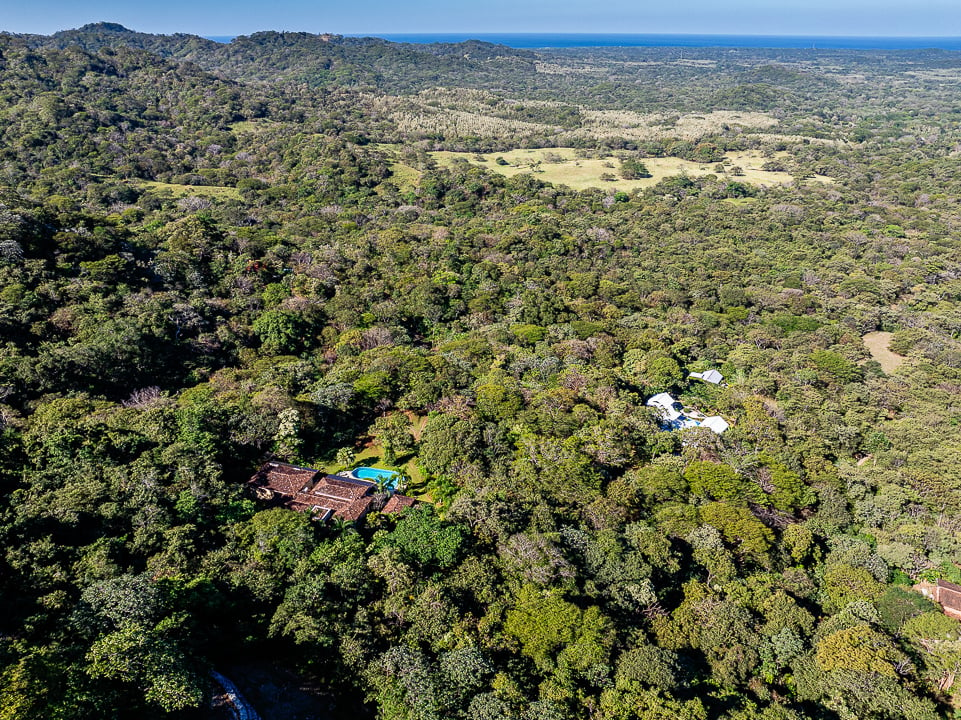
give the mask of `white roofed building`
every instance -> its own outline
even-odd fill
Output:
[[[705,419],[701,422],[701,426],[708,428],[719,435],[724,433],[729,428],[729,424],[721,416],[713,416]]]
[[[665,419],[671,421],[677,420],[682,414],[683,406],[672,396],[668,393],[660,393],[653,396],[647,400],[646,405],[656,408]]]
[[[647,406],[655,408],[661,416],[664,429],[677,430],[687,428],[705,427],[719,435],[724,433],[730,426],[721,416],[706,417],[697,411],[691,411],[686,414],[683,405],[668,393],[660,393],[653,396],[646,401]]]
[[[689,375],[690,378],[698,379],[713,384],[720,384],[723,380],[723,376],[717,369],[712,369],[702,372],[696,372]]]

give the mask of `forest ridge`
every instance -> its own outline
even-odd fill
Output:
[[[940,51],[826,51],[636,48],[523,51],[477,42],[415,46],[368,38],[263,32],[220,45],[192,35],[152,36],[106,22],[48,36],[0,34],[0,681],[0,718],[224,718],[226,708],[210,708],[214,669],[234,680],[263,718],[725,720],[936,719],[956,712],[961,624],[918,591],[919,583],[960,583],[961,459],[961,322],[959,54]],[[362,464],[395,470],[419,504],[398,514],[372,512],[362,522],[319,522],[250,494],[244,484],[268,458],[336,473]],[[721,436],[703,428],[668,431],[646,400],[662,391],[731,425]],[[582,190],[544,181],[587,166],[606,168]],[[713,368],[725,376],[717,386],[689,377]]]

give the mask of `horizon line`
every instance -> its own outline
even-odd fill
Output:
[[[961,39],[961,34],[955,35],[895,35],[794,33],[790,34],[772,33],[726,33],[704,32],[617,32],[523,31],[487,31],[474,34],[479,35],[518,35],[593,36],[621,36],[625,37],[640,36],[668,36],[748,37],[807,38],[811,37],[838,38],[895,39],[913,38],[918,39]],[[396,37],[418,35],[468,35],[469,31],[418,31],[414,32],[354,33],[317,33],[321,34],[337,34],[354,37],[379,37],[388,35]],[[276,31],[280,32],[305,32],[303,31]],[[222,38],[228,35],[217,35]]]
[[[521,36],[544,35],[578,37],[605,36],[623,37],[642,36],[660,37],[669,36],[693,37],[702,36],[724,38],[748,37],[753,38],[836,38],[887,39],[957,39],[961,40],[961,34],[897,34],[825,33],[733,32],[662,31],[651,32],[641,31],[592,31],[588,32],[541,30],[491,30],[479,31],[465,30],[347,31],[291,29],[273,29],[267,28],[235,33],[174,30],[166,32],[136,30],[117,22],[109,21],[94,21],[78,27],[61,29],[45,34],[49,36],[61,32],[67,32],[91,25],[109,24],[120,25],[133,32],[162,35],[188,34],[208,39],[212,37],[238,37],[265,32],[341,35],[347,37],[386,37],[458,35],[475,37],[495,35],[500,36]],[[0,29],[0,33],[46,35],[40,32],[5,30]]]

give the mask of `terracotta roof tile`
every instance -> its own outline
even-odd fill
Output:
[[[326,495],[347,500],[354,500],[368,494],[374,486],[373,484],[350,482],[334,476],[324,476],[319,479],[310,492],[315,495]]]
[[[264,488],[285,497],[293,497],[305,487],[310,485],[317,474],[317,470],[276,462],[269,462],[262,466],[258,472],[247,483],[254,488]]]
[[[364,496],[337,510],[333,515],[348,521],[355,521],[364,517],[370,511],[370,506],[374,499],[372,496]]]
[[[377,499],[374,493],[376,484],[364,481],[340,476],[321,475],[314,469],[277,462],[268,462],[246,483],[260,495],[266,490],[271,491],[275,500],[279,499],[286,508],[302,512],[312,512],[317,519],[325,520],[332,516],[351,521],[361,520],[368,513]],[[407,496],[395,494],[388,498],[382,510],[386,513],[396,512],[413,505],[415,501]]]
[[[937,584],[937,592],[936,599],[942,606],[946,612],[956,613],[961,612],[961,586],[938,579]]]
[[[937,582],[937,586],[951,591],[961,593],[961,586],[946,581],[938,578]]]
[[[398,494],[394,494],[389,498],[382,511],[385,513],[389,513],[398,512],[414,505],[416,501],[410,497]]]

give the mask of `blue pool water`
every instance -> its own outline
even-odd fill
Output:
[[[381,477],[391,478],[391,482],[389,483],[389,487],[394,488],[397,473],[393,471],[369,467],[357,467],[352,472],[353,476],[359,479],[375,482]]]

